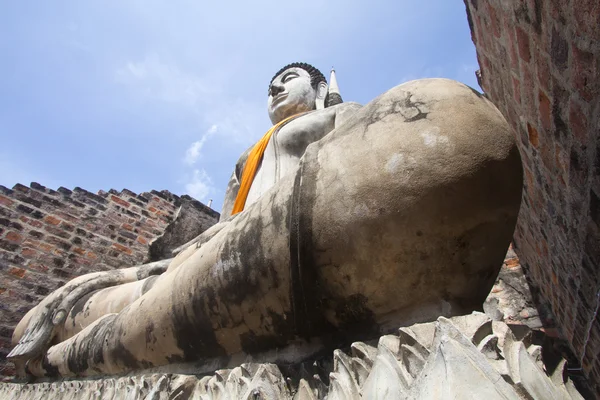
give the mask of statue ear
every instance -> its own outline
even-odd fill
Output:
[[[318,84],[316,91],[316,98],[315,102],[317,110],[326,108],[325,107],[325,99],[327,95],[328,91],[328,86],[326,82],[322,81]]]

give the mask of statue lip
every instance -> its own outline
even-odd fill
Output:
[[[282,93],[273,98],[271,105],[272,103],[272,105],[276,103],[281,101],[282,99],[286,98],[288,94],[286,93]]]

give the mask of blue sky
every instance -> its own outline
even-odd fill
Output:
[[[91,1],[4,2],[0,18],[0,184],[8,187],[34,181],[51,188],[79,186],[91,191],[126,188],[136,192],[167,189],[176,194],[188,193],[204,202],[214,198],[213,208],[220,211],[226,185],[237,157],[270,127],[266,106],[267,86],[273,74],[285,64],[296,61],[310,62],[327,76],[334,65],[343,98],[365,104],[378,95],[404,81],[424,77],[448,77],[477,88],[474,72],[478,67],[462,1],[435,0],[420,2],[399,0],[282,2],[278,1],[159,1],[149,0]]]

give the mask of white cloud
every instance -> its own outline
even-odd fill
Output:
[[[169,62],[155,54],[150,54],[140,61],[127,61],[115,71],[116,80],[130,89],[133,95],[145,101],[173,104],[181,120],[186,119],[200,126],[207,124],[217,125],[224,145],[245,148],[261,136],[268,127],[266,115],[266,102],[250,102],[240,97],[232,97],[231,76],[235,76],[236,66],[215,68],[210,67],[189,73],[174,62]],[[215,131],[189,145],[184,161],[188,164],[193,165],[206,141]]]
[[[216,90],[210,79],[202,79],[196,75],[185,72],[176,65],[163,61],[157,54],[149,54],[141,61],[129,61],[116,70],[116,78],[118,82],[128,85],[136,89],[146,97],[170,103],[192,107],[196,106],[202,98],[207,98]]]
[[[191,166],[196,163],[196,162],[200,157],[202,148],[209,137],[213,135],[217,132],[217,125],[213,124],[208,131],[204,133],[200,140],[194,142],[190,145],[186,151],[184,159],[184,163]]]
[[[206,203],[209,196],[215,193],[215,189],[211,179],[204,169],[195,169],[191,178],[189,182],[185,184],[186,193],[198,200]]]

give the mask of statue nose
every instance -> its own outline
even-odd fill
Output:
[[[273,84],[271,87],[271,95],[274,96],[275,96],[284,90],[283,86],[277,84]]]

